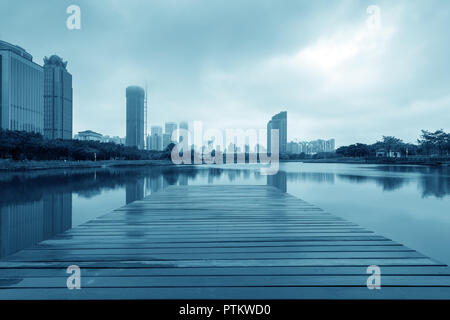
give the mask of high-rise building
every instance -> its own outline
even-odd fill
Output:
[[[273,116],[271,120],[267,123],[267,146],[268,152],[271,152],[271,129],[278,129],[279,139],[279,152],[282,153],[286,152],[287,144],[287,112],[283,111]]]
[[[162,139],[163,131],[161,126],[151,126],[151,133],[152,134],[147,137],[147,149],[150,150],[157,150],[159,151],[163,149],[163,144]]]
[[[19,130],[44,134],[44,75],[43,68],[39,65],[33,62],[33,57],[22,48],[0,40],[0,128],[7,130]]]
[[[148,149],[151,150],[161,151],[163,148],[163,140],[162,142],[163,136],[159,134],[154,134],[149,136],[148,137]]]
[[[162,127],[160,126],[151,126],[151,135],[155,135],[154,134],[158,135],[162,135],[163,131],[162,132]]]
[[[165,133],[162,136],[162,148],[164,149],[172,142],[171,139],[171,134]]]
[[[140,149],[144,149],[144,104],[145,92],[143,88],[136,86],[129,86],[126,90],[126,146],[134,146]]]
[[[59,57],[53,54],[50,58],[44,57],[44,137],[51,139],[72,139],[72,130],[73,108],[72,95],[73,91],[72,86],[72,76],[66,69],[67,63]]]
[[[168,122],[166,123],[165,124],[165,134],[171,135],[169,136],[172,137],[173,132],[177,130],[177,124],[173,122]],[[177,142],[178,140],[178,138],[174,139],[170,138],[170,142]]]

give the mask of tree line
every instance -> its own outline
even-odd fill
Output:
[[[46,139],[39,133],[21,131],[3,130],[0,129],[0,158],[18,160],[68,160],[72,161],[89,160],[111,160],[115,159],[126,160],[157,160],[170,159],[170,153],[174,144],[169,145],[164,151],[156,151],[140,150],[135,147],[129,147],[112,143],[93,141],[69,140],[56,139],[54,140]]]
[[[392,152],[399,152],[401,156],[448,156],[450,153],[450,134],[441,129],[433,132],[425,130],[421,130],[420,138],[417,140],[417,144],[407,143],[403,142],[402,140],[392,136],[383,136],[382,140],[370,145],[361,143],[358,143],[347,146],[342,146],[336,150],[336,154],[347,157],[375,157],[377,151]]]

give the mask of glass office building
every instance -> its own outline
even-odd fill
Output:
[[[144,106],[145,92],[143,88],[136,86],[130,86],[126,88],[126,146],[134,146],[140,149],[144,149]]]
[[[287,112],[283,111],[273,116],[271,120],[267,123],[267,148],[268,152],[271,152],[271,129],[278,129],[279,139],[279,153],[283,153],[287,151]]]
[[[43,68],[32,61],[32,56],[23,49],[19,47],[0,40],[0,128],[8,130],[19,130],[44,134],[44,80]]]
[[[73,102],[72,97],[73,92],[72,85],[72,76],[66,69],[67,63],[59,57],[53,54],[50,58],[44,57],[44,64],[44,134],[46,138],[53,139],[72,139]]]

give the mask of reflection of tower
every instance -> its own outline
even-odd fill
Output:
[[[135,180],[135,183],[127,183],[126,186],[126,204],[128,204],[134,201],[138,200],[142,200],[144,197],[144,180],[143,178]]]
[[[163,176],[161,175],[157,175],[159,176],[153,176],[149,178],[150,180],[150,187],[151,193],[157,192],[161,190],[162,188],[163,180]]]
[[[277,174],[273,175],[268,175],[267,178],[267,185],[273,186],[277,188],[283,192],[287,192],[287,181],[286,172],[282,171],[279,171]]]
[[[230,181],[234,181],[236,178],[236,170],[231,170],[233,169],[227,171],[228,175],[229,182]]]
[[[43,198],[44,204],[44,237],[51,237],[51,236],[62,232],[72,227],[72,193],[55,193],[53,194],[44,194]]]
[[[181,173],[179,177],[179,185],[188,185],[188,176],[185,174]]]
[[[162,183],[162,188],[163,190],[168,189],[166,188],[170,186],[170,185],[169,181],[166,179],[168,178],[163,176]]]
[[[30,246],[41,241],[48,239],[71,228],[72,224],[72,193],[51,193],[45,194],[41,200],[25,203],[16,203],[0,207],[0,258]]]

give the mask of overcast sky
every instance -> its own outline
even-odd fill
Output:
[[[338,146],[357,142],[372,143],[380,139],[382,135],[394,135],[408,142],[415,142],[421,129],[450,129],[450,1],[350,1],[180,0],[135,1],[131,0],[48,1],[0,0],[0,39],[19,45],[33,55],[34,61],[42,65],[42,57],[57,54],[68,61],[68,69],[73,76],[74,102],[74,132],[89,129],[108,135],[125,136],[125,88],[129,85],[148,85],[150,125],[163,125],[164,121],[200,120],[209,128],[264,128],[272,115],[283,110],[288,111],[288,139],[311,140],[319,138],[335,138]],[[81,30],[67,30],[66,25],[66,9],[71,3],[81,7]],[[373,15],[366,12],[369,5],[377,5],[380,9],[380,25],[368,23]]]

